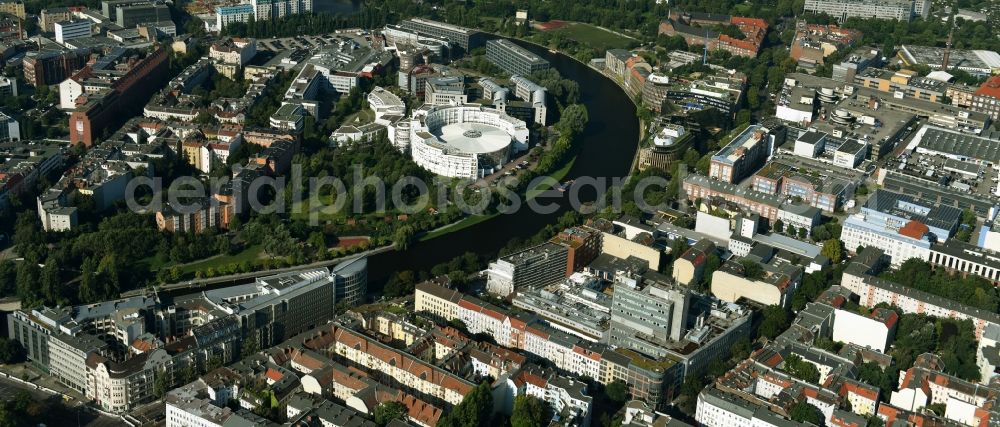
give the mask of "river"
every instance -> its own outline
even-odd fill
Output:
[[[560,53],[553,53],[539,46],[518,42],[525,47],[548,60],[566,78],[576,81],[580,87],[580,100],[588,109],[589,121],[582,136],[576,143],[580,145],[580,151],[566,179],[574,179],[585,176],[599,178],[623,177],[628,174],[637,148],[639,137],[639,125],[634,104],[618,85],[590,67]],[[377,295],[383,283],[397,271],[426,271],[435,265],[448,261],[467,252],[473,252],[489,258],[495,257],[499,250],[515,237],[526,238],[532,236],[549,224],[555,223],[560,215],[570,208],[566,197],[544,200],[561,205],[557,212],[550,214],[535,213],[524,205],[515,213],[503,215],[427,241],[413,243],[406,251],[391,251],[369,257],[369,292]],[[594,200],[594,194],[582,194],[583,201]]]

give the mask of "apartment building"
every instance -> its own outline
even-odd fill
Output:
[[[223,30],[227,26],[232,23],[238,23],[249,22],[254,16],[255,8],[250,4],[238,4],[234,5],[215,6],[216,23],[214,28],[219,31]]]
[[[758,170],[771,155],[774,147],[782,142],[777,135],[773,134],[769,129],[759,125],[749,125],[738,132],[734,131],[730,139],[717,153],[712,156],[709,172],[709,177],[725,183],[738,183]]]
[[[729,260],[713,273],[711,289],[712,294],[724,301],[735,302],[742,298],[764,305],[774,305],[786,307],[790,304],[792,295],[802,281],[802,269],[776,257],[772,253],[762,259],[744,257],[738,260]],[[752,273],[754,263],[757,267],[757,274]],[[751,250],[751,255],[755,255],[755,251]]]
[[[917,17],[929,18],[931,2],[926,0],[805,0],[804,11],[819,14],[827,14],[842,22],[852,17],[863,18],[871,18],[891,20],[909,21]]]
[[[0,3],[0,13],[10,14],[22,20],[26,19],[26,13],[25,6],[23,2],[18,0],[5,0]]]
[[[885,253],[877,248],[866,248],[845,270],[841,286],[860,296],[860,304],[871,309],[880,303],[887,303],[899,308],[903,313],[925,314],[929,316],[972,321],[977,339],[982,336],[984,329],[989,325],[1000,325],[1000,315],[961,304],[949,299],[924,292],[905,285],[882,279],[875,276],[887,264]]]

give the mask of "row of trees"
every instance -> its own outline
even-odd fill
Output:
[[[967,305],[991,312],[996,312],[1000,306],[1000,297],[995,286],[984,279],[976,276],[962,276],[950,274],[943,269],[932,270],[930,265],[924,261],[915,258],[905,261],[898,269],[883,272],[880,276],[885,279],[936,295]]]

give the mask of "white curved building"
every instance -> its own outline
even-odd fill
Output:
[[[438,175],[453,177],[475,179],[492,173],[506,163],[512,153],[524,150],[528,148],[529,131],[524,121],[512,117],[498,110],[474,104],[452,106],[423,107],[415,112],[410,131],[410,143],[413,160],[422,167]]]
[[[376,121],[387,115],[404,115],[406,111],[405,103],[397,96],[393,93],[381,87],[375,86],[367,96],[367,100],[370,109],[374,112]],[[379,123],[385,125],[387,123]]]

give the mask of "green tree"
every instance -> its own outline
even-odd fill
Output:
[[[789,412],[790,418],[794,421],[802,423],[810,423],[819,426],[823,424],[823,418],[824,418],[818,408],[803,401],[801,401],[794,404]]]
[[[843,255],[843,251],[842,244],[839,239],[829,239],[824,242],[821,250],[821,254],[829,258],[834,265],[840,262]]]
[[[385,426],[390,422],[397,419],[404,420],[408,412],[407,407],[399,401],[386,401],[378,404],[374,410],[374,422],[380,426]]]
[[[573,104],[568,106],[563,110],[559,121],[555,126],[560,132],[571,135],[575,135],[581,133],[589,120],[588,112],[585,106],[581,104]]]
[[[759,331],[760,335],[772,339],[776,337],[789,327],[789,313],[782,307],[776,305],[772,305],[765,308],[762,313],[763,318],[761,322]]]
[[[774,232],[781,233],[784,231],[784,222],[778,218],[773,225],[773,228]]]
[[[605,389],[605,393],[613,402],[621,404],[625,403],[628,398],[628,387],[622,380],[615,380],[607,385]]]
[[[814,384],[818,383],[820,376],[819,372],[815,365],[802,359],[801,357],[796,354],[791,354],[783,361],[783,369],[790,375],[801,380]]]
[[[533,427],[546,425],[551,417],[549,415],[549,409],[547,403],[535,397],[526,395],[520,395],[515,398],[513,410],[510,421],[512,427]]]
[[[483,382],[464,397],[462,401],[452,409],[452,411],[446,414],[439,419],[437,426],[442,427],[484,427],[491,424],[493,404],[492,399],[491,388],[487,382]]]

